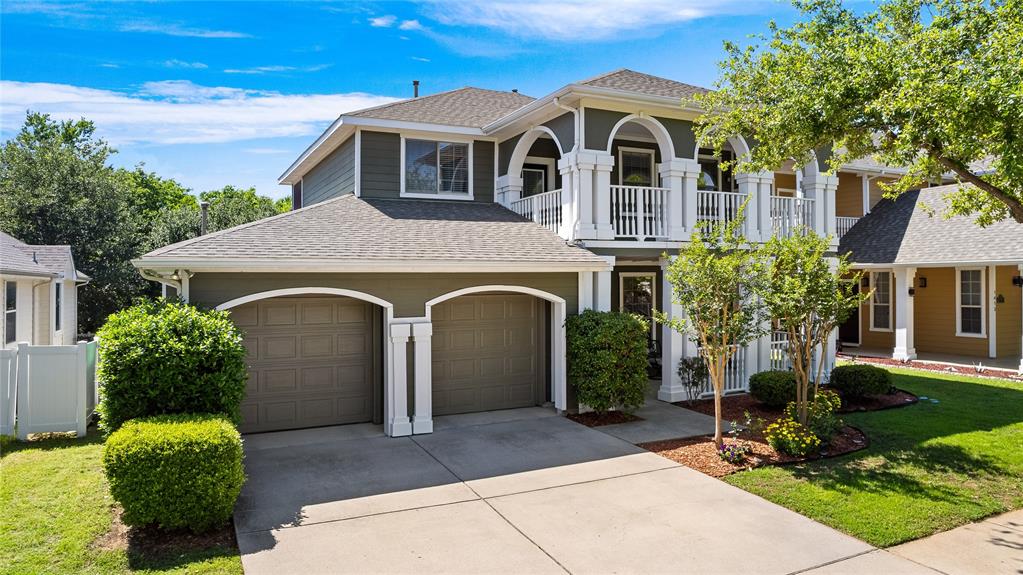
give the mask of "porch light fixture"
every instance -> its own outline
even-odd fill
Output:
[[[865,289],[870,287],[870,284],[869,273],[865,274],[861,277],[861,288]]]
[[[925,277],[919,277],[917,283],[919,288],[926,288],[927,286],[927,278]]]
[[[909,287],[908,290],[908,295],[912,297],[913,296],[915,296],[915,291],[916,291],[914,287]]]
[[[1017,275],[1012,277],[1012,285],[1016,287],[1023,287],[1023,276],[1021,276]]]

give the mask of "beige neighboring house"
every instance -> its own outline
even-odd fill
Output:
[[[89,277],[76,270],[70,247],[65,245],[30,245],[0,231],[0,284],[3,290],[3,320],[0,324],[0,340],[4,348],[12,347],[18,342],[27,342],[34,345],[70,345],[75,343],[77,332],[77,288],[89,281]]]

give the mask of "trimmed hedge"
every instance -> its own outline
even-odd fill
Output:
[[[749,378],[750,393],[755,399],[769,406],[776,407],[782,407],[796,400],[796,382],[794,372],[773,370],[756,373]]]
[[[844,397],[855,398],[892,393],[893,385],[890,373],[884,369],[870,364],[850,364],[837,366],[832,370],[829,382],[829,386]]]
[[[247,375],[242,333],[232,322],[227,312],[200,310],[190,305],[159,300],[141,303],[111,315],[99,332],[99,360],[97,377],[101,384],[101,426],[107,431],[115,431],[128,419],[163,414],[186,413],[205,413],[222,414],[237,423],[240,419],[239,408],[244,395]]]
[[[598,412],[606,412],[613,409],[633,410],[643,405],[648,384],[647,364],[649,324],[638,316],[615,312],[602,312],[587,310],[581,314],[567,318],[567,373],[569,382],[577,391],[578,401]]]
[[[232,423],[220,416],[177,414],[131,420],[108,437],[103,454],[103,464],[113,498],[125,509],[122,518],[126,524],[135,526],[156,525],[164,529],[188,529],[198,533],[223,525],[231,515],[245,478],[242,465],[242,445],[240,435]]]

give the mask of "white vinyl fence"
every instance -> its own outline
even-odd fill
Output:
[[[36,346],[19,342],[16,349],[0,350],[0,398],[2,405],[0,416],[0,433],[8,435],[16,430],[18,439],[27,439],[29,434],[74,431],[78,437],[84,437],[89,419],[92,415],[97,401],[96,378],[97,340],[66,346]]]

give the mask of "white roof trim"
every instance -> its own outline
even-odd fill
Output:
[[[186,269],[192,272],[219,272],[358,273],[495,273],[513,272],[518,273],[544,272],[610,271],[610,266],[605,262],[541,262],[518,261],[513,262],[477,260],[472,261],[450,260],[344,260],[346,261],[284,258],[278,259],[222,259],[200,258],[143,258],[132,260],[132,264],[139,269],[165,270]]]

